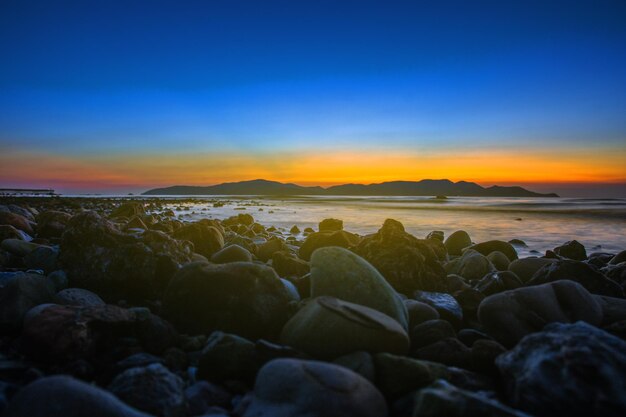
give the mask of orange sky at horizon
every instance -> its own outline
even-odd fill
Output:
[[[353,152],[339,150],[257,153],[137,154],[86,156],[65,156],[23,151],[4,151],[0,157],[0,187],[47,187],[65,191],[80,190],[123,190],[134,191],[172,185],[208,185],[261,178],[304,185],[317,185],[326,186],[347,183],[372,183],[399,180],[443,179],[472,181],[484,185],[542,184],[561,183],[626,183],[626,149],[615,149],[530,151],[526,150],[503,151],[469,150],[426,152],[368,150]]]

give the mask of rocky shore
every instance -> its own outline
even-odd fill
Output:
[[[568,241],[539,257],[518,259],[515,240],[474,242],[462,229],[448,236],[436,230],[421,238],[407,233],[400,221],[387,219],[376,233],[362,237],[344,229],[342,220],[322,218],[317,228],[283,230],[257,223],[248,212],[222,220],[185,221],[166,207],[185,201],[47,198],[3,198],[0,207],[0,415],[10,417],[229,416],[246,417],[609,416],[626,416],[626,253],[588,253],[578,241]]]

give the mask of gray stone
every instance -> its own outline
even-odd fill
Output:
[[[485,276],[489,272],[495,271],[495,267],[490,262],[487,257],[473,250],[469,249],[464,251],[463,255],[460,257],[448,262],[445,266],[445,269],[448,274],[456,274],[461,276],[467,280],[479,280]]]
[[[316,250],[313,254],[311,260],[311,297],[329,295],[353,303],[363,305],[379,311],[398,321],[404,328],[408,329],[408,320],[406,308],[399,296],[376,269],[362,258],[346,249],[338,247],[327,247]]]
[[[444,244],[449,254],[452,255],[458,256],[462,254],[463,249],[472,245],[471,239],[468,233],[462,230],[460,230],[453,233],[445,240]]]
[[[247,409],[242,413],[242,417],[294,417],[298,416],[315,417],[340,416],[345,417],[387,417],[388,411],[384,397],[370,382],[358,374],[338,365],[322,362],[291,359],[278,359],[270,362],[261,369],[257,378],[252,399]]]
[[[508,269],[513,272],[519,277],[521,281],[525,283],[529,281],[537,271],[547,264],[555,263],[558,260],[554,259],[546,258],[528,257],[530,258],[525,258],[516,260],[510,263]]]

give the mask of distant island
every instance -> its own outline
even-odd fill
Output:
[[[261,179],[228,183],[209,186],[190,186],[180,185],[162,188],[157,188],[146,191],[141,195],[320,195],[373,196],[455,196],[478,197],[559,197],[554,193],[543,194],[530,191],[518,186],[498,186],[484,187],[472,182],[460,181],[456,183],[446,179],[436,180],[427,179],[419,181],[395,181],[372,184],[346,184],[333,186],[325,188],[319,186],[309,187],[302,186],[291,183],[283,183]]]

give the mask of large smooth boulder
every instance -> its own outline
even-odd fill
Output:
[[[291,346],[317,358],[326,359],[331,359],[360,350],[371,352],[387,352],[401,354],[406,354],[409,347],[409,341],[407,333],[397,321],[374,309],[340,300],[332,297],[322,296],[311,300],[288,321],[281,332],[280,340],[284,344]]]
[[[19,391],[12,399],[4,415],[6,417],[83,417],[87,416],[94,417],[151,417],[127,405],[112,394],[95,386],[67,376],[51,376],[38,379]]]
[[[514,273],[519,277],[521,281],[525,283],[531,280],[534,274],[539,270],[546,265],[551,264],[557,262],[557,259],[547,258],[528,257],[528,258],[517,259],[509,264],[508,270]]]
[[[459,275],[467,280],[471,281],[480,280],[488,273],[496,270],[487,257],[480,253],[471,249],[469,249],[464,251],[462,256],[446,263],[445,268],[446,273]]]
[[[24,317],[31,308],[41,304],[52,302],[55,298],[55,288],[52,281],[41,275],[21,272],[22,273],[8,273],[0,275],[0,327],[12,328],[14,329],[22,327]]]
[[[94,291],[108,301],[115,301],[121,298],[139,299],[154,298],[160,295],[173,275],[181,264],[189,261],[193,252],[192,247],[188,242],[180,241],[171,238],[163,232],[147,231],[139,236],[128,235],[121,232],[113,223],[94,212],[88,211],[76,215],[70,220],[62,237],[60,258],[72,286]]]
[[[236,262],[224,264],[211,264],[204,262],[195,262],[186,265],[175,275],[165,293],[163,300],[164,314],[181,330],[185,332],[207,334],[217,330],[234,333],[253,340],[260,338],[271,338],[277,335],[288,317],[288,307],[291,296],[273,269],[265,265],[248,262]]]
[[[541,332],[526,336],[514,349],[498,357],[496,362],[506,384],[507,397],[511,404],[539,417],[548,416],[592,417],[616,417],[626,415],[626,342],[586,323],[578,322],[573,324],[552,323]]]
[[[561,260],[546,265],[536,272],[527,285],[537,285],[560,280],[571,280],[577,282],[583,286],[591,293],[601,295],[613,297],[624,297],[624,292],[620,285],[614,281],[608,278],[589,264],[583,262],[571,260]]]
[[[128,404],[140,410],[162,417],[177,417],[184,416],[186,404],[185,393],[185,383],[181,378],[159,363],[127,369],[115,377],[108,387],[109,391]]]
[[[318,225],[318,230],[321,232],[332,232],[336,231],[343,230],[343,221],[339,219],[329,218],[322,220]]]
[[[257,376],[252,399],[246,410],[242,413],[242,417],[324,417],[331,416],[354,417],[387,417],[388,411],[384,397],[369,381],[358,374],[341,366],[329,363],[291,359],[276,359],[265,365]]]
[[[194,246],[195,252],[209,258],[215,253],[224,247],[224,238],[221,232],[215,227],[200,223],[191,223],[183,226],[174,232],[173,237],[177,239],[190,241]]]
[[[453,232],[445,241],[444,244],[447,250],[450,255],[459,256],[462,254],[463,249],[472,245],[471,239],[469,235],[466,231],[461,230]]]
[[[570,323],[582,320],[594,325],[600,325],[603,315],[601,306],[585,288],[575,282],[563,280],[541,285],[515,289],[492,295],[484,299],[479,306],[478,317],[488,334],[506,346],[513,346],[521,339],[528,334],[539,331],[548,323],[558,322],[565,323]]]
[[[252,254],[246,249],[236,244],[232,244],[223,248],[217,252],[213,254],[210,258],[211,262],[221,264],[233,262],[252,262]]]
[[[314,251],[320,248],[330,246],[337,246],[347,248],[354,246],[359,242],[359,237],[352,233],[342,230],[337,230],[339,231],[317,232],[311,233],[305,240],[300,248],[298,253],[301,258],[309,262]]]
[[[405,231],[404,226],[398,221],[388,218],[377,233],[365,236],[353,250],[377,269],[396,291],[409,296],[416,290],[437,291],[445,290],[444,279],[446,275],[441,263],[446,257],[446,251],[441,241],[434,239],[418,239]]]
[[[400,297],[379,272],[365,260],[347,249],[336,247],[325,247],[315,251],[311,259],[311,297],[329,295],[353,303],[363,305],[377,310],[396,320],[406,329],[408,328],[408,318],[406,309]]]
[[[517,252],[513,246],[513,245],[508,242],[497,240],[491,240],[489,241],[483,242],[473,245],[468,248],[480,253],[486,256],[494,252],[500,252],[506,255],[511,262],[519,258],[518,257]]]

